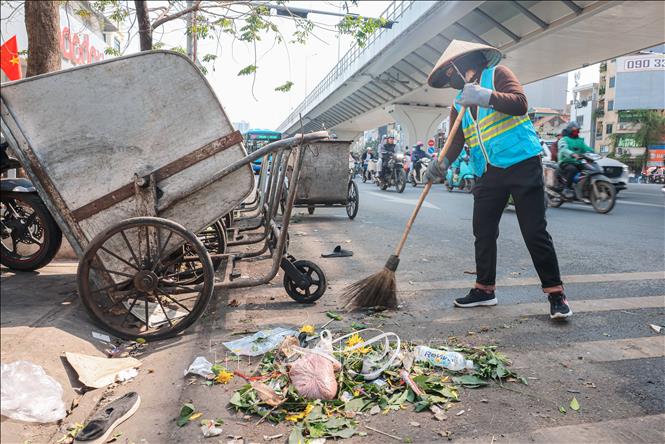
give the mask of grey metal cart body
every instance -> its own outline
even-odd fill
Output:
[[[296,193],[286,196],[288,214],[280,227],[274,220],[285,174],[268,177],[257,192],[250,162],[269,154],[281,162],[293,161],[296,184],[299,176],[304,144],[327,137],[327,132],[307,134],[280,141],[247,156],[240,132],[234,131],[225,112],[202,73],[186,57],[170,51],[151,51],[4,84],[1,91],[1,126],[12,151],[16,155],[80,259],[78,273],[79,296],[92,318],[113,334],[126,338],[160,339],[177,334],[195,322],[205,310],[215,287],[237,288],[268,283],[282,266],[293,294],[302,296],[300,302],[311,302],[321,296],[325,277],[315,264],[303,266],[285,253],[288,218]],[[215,281],[213,260],[236,261],[259,256],[261,252],[210,255],[195,234],[234,210],[255,190],[265,222],[260,228],[267,232],[264,251],[271,250],[272,267],[264,277]]]
[[[357,185],[350,177],[348,163],[350,141],[336,140],[322,140],[310,145],[309,149],[305,151],[302,169],[299,180],[295,203],[296,207],[308,208],[309,214],[313,214],[316,207],[335,207],[344,206],[350,219],[355,219],[359,208],[359,195]]]

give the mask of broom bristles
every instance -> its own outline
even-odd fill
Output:
[[[346,298],[347,302],[346,307],[360,308],[383,307],[390,309],[396,309],[398,305],[396,290],[396,286],[395,271],[384,267],[381,271],[369,277],[354,283],[344,289],[343,298]]]

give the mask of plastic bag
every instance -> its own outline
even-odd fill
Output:
[[[205,357],[199,356],[194,360],[187,370],[185,370],[184,375],[193,374],[201,376],[206,378],[210,378],[214,376],[212,369],[212,364]]]
[[[12,419],[31,422],[52,422],[57,421],[65,417],[66,413],[65,405],[62,399],[63,389],[57,381],[45,373],[42,367],[27,361],[17,361],[9,364],[1,364],[1,401],[1,414]]]
[[[294,362],[289,370],[289,376],[297,392],[302,396],[309,399],[314,399],[331,400],[335,398],[338,388],[335,376],[335,371],[340,370],[342,366],[333,355],[332,339],[329,330],[323,330],[320,335],[320,342],[312,349],[306,349],[294,346],[293,349],[304,355]]]

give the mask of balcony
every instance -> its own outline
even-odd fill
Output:
[[[602,62],[600,65],[600,73],[603,73],[607,71],[607,62]]]
[[[606,87],[604,86],[603,86],[599,88],[598,93],[600,97],[602,97],[604,96],[606,91]]]
[[[605,113],[604,109],[600,107],[600,103],[598,108],[594,111],[594,119],[598,119],[604,117]]]

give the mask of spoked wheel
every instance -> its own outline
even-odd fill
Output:
[[[284,277],[284,287],[288,295],[294,300],[299,303],[312,303],[322,297],[327,288],[327,281],[325,275],[318,265],[310,261],[302,260],[298,260],[292,264],[302,273],[306,274],[309,279],[310,285],[306,287],[299,287],[286,273]]]
[[[1,233],[0,262],[11,269],[21,271],[32,271],[45,266],[54,258],[61,245],[62,233],[43,202],[36,194],[3,191],[0,206]]]
[[[616,200],[616,190],[612,183],[600,180],[592,184],[592,190],[590,198],[592,205],[596,212],[603,214],[610,212],[614,207]]]
[[[200,262],[184,260],[182,258],[193,256],[196,254],[191,244],[186,243],[180,249],[184,251],[174,251],[170,256],[169,262],[173,271],[177,271],[178,283],[182,285],[188,285],[197,284],[203,282],[204,272]],[[226,250],[227,240],[225,228],[221,220],[206,228],[196,235],[210,254],[223,254]],[[222,262],[222,258],[219,257],[212,260],[214,270],[216,271]]]
[[[189,327],[200,317],[207,306],[213,293],[214,275],[213,265],[207,250],[200,239],[179,224],[165,219],[153,217],[138,217],[123,221],[97,235],[88,246],[78,266],[78,289],[84,306],[93,320],[114,335],[126,339],[143,338],[147,340],[158,340],[173,336]],[[181,283],[181,273],[188,274],[177,265],[191,261],[202,273],[202,284],[194,286]]]
[[[354,181],[350,181],[348,187],[348,193],[346,209],[348,217],[352,220],[356,217],[359,207],[359,195],[358,188]]]

